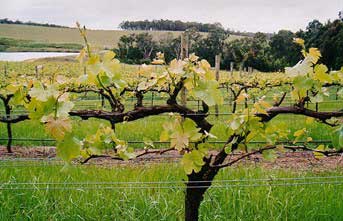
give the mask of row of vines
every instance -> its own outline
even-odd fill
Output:
[[[343,108],[322,111],[312,105],[327,100],[332,96],[342,97],[343,69],[329,72],[327,66],[318,63],[321,53],[315,48],[306,49],[301,39],[296,39],[296,43],[302,46],[304,59],[295,66],[286,69],[285,73],[264,74],[258,73],[245,76],[235,73],[217,79],[208,62],[200,59],[194,53],[184,60],[174,60],[169,64],[165,64],[163,53],[158,53],[153,63],[160,67],[141,66],[134,74],[123,73],[122,66],[111,51],[101,54],[94,53],[87,41],[85,28],[79,27],[81,35],[85,41],[85,47],[78,56],[83,72],[77,76],[60,75],[58,71],[51,76],[15,75],[2,76],[0,93],[5,109],[5,116],[0,117],[0,122],[7,124],[8,135],[11,136],[11,124],[29,120],[39,122],[44,125],[46,131],[56,142],[58,156],[67,162],[77,158],[84,162],[97,158],[104,157],[116,160],[128,160],[151,154],[163,154],[176,149],[182,156],[181,163],[187,175],[185,199],[185,220],[198,220],[198,210],[205,193],[220,169],[230,166],[254,154],[262,153],[268,159],[276,158],[278,152],[293,151],[312,151],[317,158],[333,156],[343,153]],[[160,141],[168,142],[170,146],[165,149],[136,151],[124,140],[116,135],[116,125],[162,114],[169,114],[160,133]],[[294,140],[290,145],[287,139],[290,132],[287,124],[280,124],[273,121],[278,115],[304,115],[308,124],[316,122],[326,125],[333,135],[331,145],[319,144],[314,147],[310,145],[312,139],[307,129],[307,124],[294,133]],[[226,120],[226,141],[216,153],[209,152],[214,148],[208,140],[216,136],[210,132],[213,126],[207,119],[213,107],[223,105],[227,92],[231,93],[232,109]],[[95,133],[90,133],[83,137],[76,136],[73,121],[79,119],[86,120],[93,118],[108,122],[110,126],[100,126]],[[75,108],[77,100],[85,96],[100,96],[108,108]],[[144,100],[153,93],[162,99],[157,103],[145,106]],[[194,100],[200,103],[198,108],[180,104],[185,100]],[[265,140],[265,145],[257,148],[250,144],[256,140]],[[24,111],[15,115],[10,112],[17,108]],[[134,106],[126,105],[134,99]],[[238,157],[230,157],[235,153],[239,153]],[[306,140],[300,146],[299,140]]]

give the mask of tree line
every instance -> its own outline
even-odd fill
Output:
[[[5,19],[0,19],[0,24],[10,24],[27,25],[35,26],[52,27],[65,28],[70,28],[66,26],[57,25],[55,24],[43,23],[38,23],[29,21],[27,22],[23,22],[19,20],[11,20],[7,18],[3,18]]]
[[[321,61],[327,64],[330,69],[339,69],[343,63],[343,26],[343,22],[339,20],[329,21],[323,24],[317,20],[313,20],[308,25],[305,30],[301,30],[295,33],[287,30],[281,30],[277,33],[271,36],[264,33],[257,33],[252,37],[244,37],[229,41],[230,34],[223,29],[218,29],[212,30],[205,34],[199,32],[197,28],[190,28],[185,31],[189,38],[189,52],[194,53],[201,58],[209,61],[212,66],[214,66],[215,55],[221,54],[221,68],[225,69],[229,69],[231,63],[234,63],[234,68],[239,69],[250,67],[262,71],[279,71],[286,67],[295,65],[301,58],[301,53],[298,45],[293,43],[295,38],[300,38],[304,39],[306,43],[306,47],[317,47],[322,53]],[[173,58],[179,58],[181,47],[181,42],[180,37],[175,37],[172,33],[168,33],[163,37],[158,40],[154,40],[153,36],[148,33],[126,35],[122,36],[115,51],[122,62],[134,64],[150,63],[155,56],[156,53],[160,51],[164,53],[167,63]]]
[[[175,31],[184,31],[191,28],[195,28],[197,31],[202,32],[207,32],[219,29],[224,31],[224,29],[221,23],[211,23],[189,22],[185,22],[178,20],[169,20],[159,19],[161,20],[156,20],[148,21],[150,20],[134,21],[124,21],[119,24],[119,28],[126,30],[154,30]]]

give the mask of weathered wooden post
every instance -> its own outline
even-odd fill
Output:
[[[221,55],[219,54],[220,55],[216,55],[215,58],[215,72],[216,80],[219,81],[220,73],[220,63]],[[217,104],[215,106],[215,116],[218,117],[219,115],[219,108]]]
[[[35,75],[36,79],[38,79],[39,73],[38,66],[36,64],[35,69]]]
[[[151,95],[151,106],[155,105],[154,104],[154,92],[152,90]]]
[[[230,62],[230,69],[231,75],[233,75],[234,69],[234,62]]]
[[[234,74],[234,62],[230,62],[230,69],[231,75],[231,77],[229,72],[229,79],[232,78],[233,78]],[[232,94],[230,93],[229,102],[230,107],[232,103]],[[229,95],[229,81],[227,84],[227,91]]]
[[[181,36],[181,52],[180,56],[181,60],[188,58],[189,54],[188,47],[189,49],[189,37],[187,33],[185,31]],[[186,106],[187,104],[186,89],[183,87],[181,91],[181,102],[183,106]]]
[[[4,76],[7,77],[7,62],[4,66]]]

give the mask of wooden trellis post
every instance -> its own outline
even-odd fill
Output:
[[[7,62],[4,66],[4,76],[7,77]]]
[[[189,37],[187,33],[183,33],[181,36],[181,52],[180,56],[181,60],[188,58],[189,54]],[[187,90],[183,87],[181,91],[181,102],[183,106],[186,106],[187,104],[186,91]]]
[[[215,70],[216,80],[219,81],[220,75],[220,63],[221,55],[219,54],[220,55],[216,55],[215,58]],[[219,108],[217,104],[215,106],[215,116],[218,117],[219,115]]]
[[[35,76],[38,80],[39,74],[39,72],[37,64],[35,67]]]

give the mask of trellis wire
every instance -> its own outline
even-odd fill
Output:
[[[13,141],[21,141],[40,142],[56,142],[56,140],[52,139],[31,138],[12,138]],[[322,143],[331,143],[331,141],[329,140],[313,140],[309,142],[305,141],[297,141],[297,143],[311,143],[315,144]],[[228,141],[207,141],[207,143],[214,144],[224,144]],[[265,144],[269,142],[265,141],[251,141],[248,143],[253,144]],[[151,141],[155,144],[168,144],[171,142],[169,141]],[[126,142],[130,144],[139,144],[146,143],[143,141],[130,141],[130,140]],[[277,144],[290,144],[294,141],[284,141],[282,142],[277,142]],[[4,141],[8,140],[8,138],[0,138],[0,141]],[[194,144],[197,142],[190,142],[188,143]]]
[[[53,190],[76,190],[80,191],[85,190],[104,190],[127,189],[193,189],[216,188],[222,188],[220,189],[229,188],[239,188],[262,187],[279,187],[296,186],[319,185],[343,185],[343,181],[330,181],[326,182],[306,182],[284,183],[280,183],[272,184],[274,183],[262,184],[249,184],[217,185],[194,185],[188,186],[184,185],[166,186],[113,186],[106,186],[84,187],[50,187],[48,186],[44,188],[42,187],[15,187],[17,188],[9,187],[0,187],[0,191],[3,190],[46,190],[44,191]]]
[[[249,182],[262,182],[269,181],[267,182],[284,181],[291,181],[308,180],[337,179],[343,179],[343,176],[311,176],[307,177],[288,177],[270,178],[248,179],[233,179],[229,180],[225,179],[221,180],[215,180],[209,181],[211,180],[193,181],[181,181],[176,180],[172,181],[127,181],[105,182],[35,182],[13,183],[10,182],[6,183],[0,183],[0,185],[110,185],[133,184],[147,184],[151,185],[156,184],[177,184],[192,183],[192,184],[212,182],[213,183],[226,183]]]
[[[77,104],[73,107],[76,109],[84,107],[92,108],[101,106],[101,104],[99,103],[98,105],[90,104]],[[325,104],[342,103],[343,101],[343,100],[332,100],[328,101],[318,102],[319,106],[321,104]],[[16,113],[27,113],[27,111],[23,110],[12,110],[10,115],[14,115]],[[201,104],[187,104],[187,106],[191,106],[196,107],[200,105]],[[224,103],[221,105],[225,106],[229,106],[233,104],[229,102],[230,103]],[[151,102],[146,102],[145,105],[147,107],[151,106]],[[101,102],[101,100],[90,100],[88,101],[96,102]],[[283,104],[293,104],[295,103],[289,102],[283,102]],[[134,106],[134,103],[130,104],[126,104],[129,106]],[[1,114],[2,113],[6,112],[4,110],[0,110]],[[198,102],[200,101],[194,100],[194,102]],[[228,114],[230,113],[225,113]],[[314,103],[313,105],[315,105]]]

